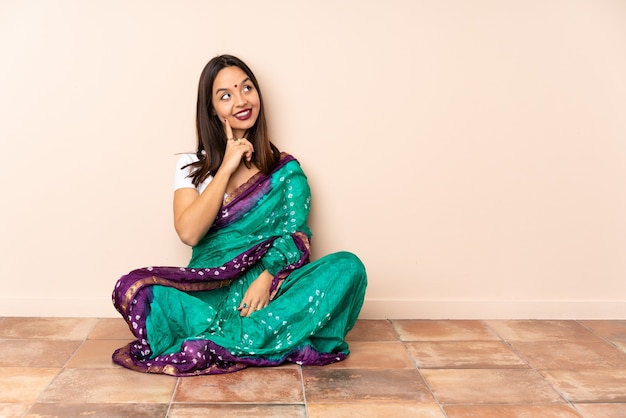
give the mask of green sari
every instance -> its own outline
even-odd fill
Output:
[[[350,353],[344,336],[353,327],[362,306],[367,280],[364,266],[355,255],[345,252],[331,254],[309,263],[311,233],[307,225],[311,190],[297,160],[284,153],[275,169],[268,175],[261,173],[254,176],[225,202],[209,232],[193,249],[192,257],[187,267],[149,267],[135,270],[120,278],[113,292],[113,301],[116,308],[126,320],[136,339],[113,353],[114,362],[134,370],[180,376],[231,372],[250,366],[273,366],[288,362],[306,365],[322,365],[342,360]],[[242,317],[238,308],[248,287],[265,269],[274,276],[270,292],[270,304],[265,308]]]

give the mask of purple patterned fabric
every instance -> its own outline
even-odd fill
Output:
[[[293,157],[284,154],[274,171],[268,175],[260,173],[235,192],[233,199],[222,207],[209,233],[195,248],[189,267],[149,267],[133,270],[119,279],[112,294],[114,306],[127,322],[136,340],[113,352],[113,362],[136,371],[184,376],[233,372],[249,366],[276,366],[286,361],[309,365],[322,365],[343,360],[349,352],[343,339],[356,320],[362,301],[366,279],[362,265],[354,255],[336,254],[310,264],[310,232],[306,225],[310,196],[306,177]],[[262,319],[257,316],[241,319],[236,307],[249,284],[264,269],[274,274],[270,292],[271,303],[266,313],[272,318]],[[254,333],[262,343],[266,335],[271,348],[262,355],[257,355],[248,335]],[[215,305],[208,305],[205,299],[196,299],[195,294],[219,297]],[[313,316],[304,318],[302,300],[309,305],[306,312]],[[337,304],[323,305],[325,295]],[[358,295],[354,297],[353,282],[358,285]],[[226,324],[234,326],[226,331],[220,328]],[[245,327],[236,322],[246,320]],[[223,291],[230,296],[221,299]],[[225,290],[205,293],[220,288]]]

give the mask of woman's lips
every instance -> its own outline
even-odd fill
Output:
[[[235,114],[234,117],[239,120],[242,121],[249,119],[251,117],[252,113],[251,109],[247,109],[245,110]]]

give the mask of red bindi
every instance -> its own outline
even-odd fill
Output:
[[[237,88],[237,85],[235,83],[234,87]]]

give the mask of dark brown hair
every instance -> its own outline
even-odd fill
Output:
[[[199,81],[196,122],[198,145],[196,154],[199,160],[185,167],[192,167],[191,179],[196,187],[210,175],[214,174],[219,168],[223,160],[227,140],[222,121],[213,111],[212,92],[214,82],[217,75],[223,68],[235,66],[241,69],[250,79],[258,93],[260,102],[260,110],[256,122],[246,133],[246,139],[252,143],[254,150],[252,161],[263,173],[268,174],[273,168],[280,158],[280,153],[276,146],[269,140],[262,96],[257,80],[250,68],[240,59],[230,55],[220,55],[210,60],[202,71]]]

